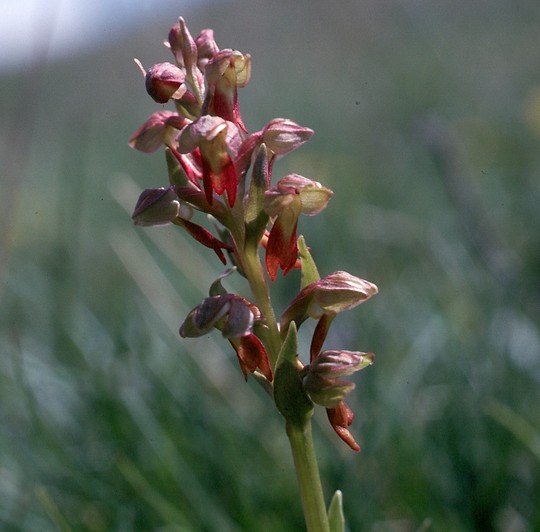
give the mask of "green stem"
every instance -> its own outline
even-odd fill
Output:
[[[329,532],[329,524],[319,472],[312,438],[311,421],[308,421],[303,428],[288,422],[286,428],[293,456],[302,502],[306,524],[308,532]]]
[[[275,369],[278,356],[281,349],[281,340],[274,311],[271,300],[268,284],[266,280],[263,267],[258,254],[257,249],[245,248],[245,234],[243,230],[243,222],[237,223],[239,216],[231,211],[231,218],[232,222],[228,226],[232,237],[234,241],[238,259],[250,286],[254,298],[254,302],[258,307],[263,317],[268,328],[268,333],[265,342],[271,367]]]
[[[268,328],[267,345],[269,361],[272,367],[275,368],[278,356],[281,349],[281,340],[273,307],[271,301],[268,284],[264,276],[263,268],[257,253],[250,253],[246,250],[243,263],[244,271],[250,285],[256,303],[264,318]]]

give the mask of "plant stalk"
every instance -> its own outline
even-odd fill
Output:
[[[309,421],[302,427],[288,422],[286,428],[293,456],[302,502],[306,524],[308,532],[330,532],[329,524],[319,472],[313,443],[311,421]]]

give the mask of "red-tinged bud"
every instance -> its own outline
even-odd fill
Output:
[[[269,122],[262,131],[263,135],[263,141],[274,154],[278,156],[284,155],[298,148],[312,137],[314,133],[312,129],[300,126],[291,120],[287,119],[277,118]]]
[[[225,317],[230,307],[230,298],[222,296],[215,296],[204,299],[201,304],[193,309],[188,315],[182,324],[179,332],[182,337],[198,337],[206,334],[212,330],[217,324],[221,320]]]
[[[313,292],[313,300],[308,310],[309,315],[316,318],[323,313],[339,313],[353,308],[367,300],[378,293],[378,287],[370,282],[352,275],[343,271],[338,271],[316,282]]]
[[[221,331],[223,336],[227,338],[236,351],[244,377],[258,369],[264,375],[268,381],[272,381],[273,376],[265,347],[258,337],[252,332],[254,321],[260,319],[260,312],[256,307],[241,297],[228,293],[209,297],[191,311],[182,324],[179,332],[182,337],[198,337],[206,334],[215,328]]]
[[[236,339],[251,335],[255,318],[259,316],[258,311],[254,313],[253,310],[254,306],[244,299],[239,296],[231,294],[212,296],[204,299],[202,303],[190,312],[188,316],[180,328],[180,335],[183,337],[195,337],[204,335],[214,328],[218,329],[222,332],[223,336],[229,339]]]
[[[347,351],[332,351],[324,351],[304,369],[305,374],[303,382],[304,388],[314,402],[328,408],[336,407],[355,387],[353,383],[337,380],[341,377],[350,375],[365,368],[373,363],[374,355],[370,353],[366,353]]]
[[[281,319],[281,327],[285,332],[291,321],[295,321],[298,325],[310,317],[318,319],[324,314],[336,314],[353,308],[367,300],[378,292],[377,286],[369,282],[342,271],[339,271],[304,287],[284,312]]]
[[[179,132],[189,121],[183,117],[178,116],[177,114],[171,111],[159,111],[151,115],[136,131],[128,142],[129,146],[142,152],[149,153],[156,151],[160,146],[164,145],[168,146],[172,145]]]
[[[368,353],[343,350],[328,350],[321,352],[318,356],[310,365],[309,373],[326,378],[338,378],[350,375],[358,371],[360,371],[373,364],[374,360],[374,353]]]
[[[356,452],[361,451],[360,447],[348,429],[354,420],[354,414],[346,404],[342,400],[335,407],[327,409],[327,415],[331,425],[334,430],[338,435],[350,448]]]
[[[200,70],[204,71],[207,64],[219,51],[219,49],[214,39],[214,33],[212,29],[203,29],[195,40],[197,48],[198,56],[197,63]]]
[[[186,23],[182,17],[180,17],[178,22],[172,27],[169,33],[168,40],[171,49],[179,66],[184,67],[189,71],[193,69],[197,62],[197,46],[187,27]]]
[[[181,215],[189,217],[191,214],[191,209],[187,204],[181,203],[173,187],[163,187],[156,189],[147,189],[142,192],[136,204],[132,217],[135,224],[142,226],[153,226],[166,225],[172,223],[175,219]]]
[[[304,379],[303,387],[313,402],[326,408],[331,408],[335,407],[355,388],[355,384],[334,379],[327,379],[311,373]]]
[[[185,72],[171,63],[166,62],[153,65],[145,74],[145,85],[148,93],[157,103],[166,103],[171,99],[180,99],[185,93],[187,89],[185,82]],[[142,65],[138,62],[139,66],[144,73]]]
[[[251,73],[251,56],[232,49],[225,49],[216,53],[207,66],[206,73],[206,77],[207,81],[210,86],[216,86],[224,76],[236,88],[243,88],[248,84]]]

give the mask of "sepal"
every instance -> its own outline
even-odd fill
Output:
[[[336,407],[327,409],[327,415],[332,427],[337,434],[350,448],[356,452],[361,451],[360,447],[348,429],[348,427],[354,422],[354,414],[346,404],[345,402],[341,401]]]
[[[269,218],[268,214],[264,211],[265,194],[269,186],[269,173],[267,151],[265,144],[261,144],[257,153],[251,176],[250,185],[246,200],[245,211],[246,239],[246,246],[251,245],[256,249],[264,234]]]
[[[280,412],[288,422],[298,427],[304,427],[307,422],[313,414],[313,404],[303,387],[302,382],[297,366],[297,360],[298,344],[296,327],[293,322],[289,328],[288,333],[278,357],[275,373],[274,392],[275,403]]]

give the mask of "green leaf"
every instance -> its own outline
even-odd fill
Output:
[[[315,263],[307,247],[304,237],[301,234],[298,239],[299,256],[301,261],[301,289],[314,282],[320,280],[320,276]]]
[[[275,374],[274,383],[274,397],[277,408],[286,420],[291,424],[303,428],[310,418],[313,412],[313,404],[304,390],[297,365],[297,359],[298,345],[296,325],[293,321],[289,328],[288,333],[278,357]]]
[[[330,532],[344,532],[345,528],[345,521],[342,504],[342,492],[339,490],[337,490],[334,495],[329,506],[328,513],[328,517],[330,528]]]

